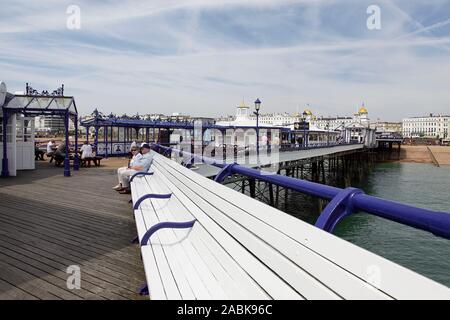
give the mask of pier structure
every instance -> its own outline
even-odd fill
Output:
[[[127,155],[130,147],[133,142],[157,143],[163,145],[179,145],[190,146],[192,152],[196,149],[201,148],[202,152],[220,153],[227,157],[238,156],[246,152],[255,151],[258,143],[261,149],[276,149],[282,151],[287,151],[330,147],[340,145],[351,144],[341,135],[346,135],[347,131],[331,130],[308,130],[291,126],[275,126],[263,125],[259,126],[243,124],[239,125],[224,125],[216,124],[209,119],[199,118],[188,121],[164,121],[156,119],[145,119],[139,116],[117,116],[112,114],[105,116],[96,109],[91,116],[81,121],[81,126],[85,128],[88,142],[93,131],[93,143],[98,155],[107,157],[112,156],[122,156]]]
[[[376,146],[378,153],[378,161],[395,160],[400,160],[401,150],[401,146],[403,142],[403,138],[401,134],[395,133],[384,133],[376,135]]]

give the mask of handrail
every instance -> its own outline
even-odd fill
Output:
[[[362,211],[390,220],[419,229],[430,232],[443,238],[450,239],[450,213],[435,211],[404,204],[390,200],[383,199],[365,194],[361,191],[352,193],[351,197],[343,197],[337,205],[335,209],[340,209],[339,212],[330,212],[330,210],[324,210],[323,215],[328,211],[329,216],[336,222],[329,224],[321,215],[315,225],[332,233],[335,224],[345,216],[353,212]],[[270,174],[264,173],[256,169],[244,167],[240,165],[236,164],[227,168],[221,172],[221,179],[226,178],[225,173],[243,175],[280,186],[294,190],[298,192],[328,200],[333,200],[337,195],[342,195],[343,189],[277,174]],[[201,155],[194,155],[184,151],[185,154],[205,163],[222,169],[228,165],[215,160]],[[156,147],[167,151],[168,148],[155,144]],[[172,151],[179,152],[179,150],[172,148]],[[325,228],[326,224],[331,227]],[[351,208],[350,213],[348,208]]]

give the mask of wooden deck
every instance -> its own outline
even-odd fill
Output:
[[[0,299],[142,299],[137,293],[138,288],[146,281],[138,246],[129,243],[136,234],[136,229],[129,200],[130,196],[117,194],[111,187],[116,183],[114,168],[82,168],[70,178],[63,177],[63,169],[39,162],[37,171],[19,171],[17,177],[0,180]],[[81,289],[68,290],[66,283],[69,276],[65,269],[72,265],[78,265],[81,270]]]

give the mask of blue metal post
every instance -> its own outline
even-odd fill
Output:
[[[105,158],[107,158],[108,154],[108,126],[105,126],[104,129],[104,138],[105,154]],[[97,151],[98,153],[98,148]]]
[[[98,138],[99,128],[97,124],[95,127],[95,132],[94,145],[94,149],[97,150],[98,146]]]
[[[74,163],[73,167],[74,171],[78,171],[79,169],[79,163],[78,146],[78,115],[74,116],[75,137],[75,148]]]
[[[259,163],[259,110],[257,110],[256,115],[256,135],[257,151],[257,159]]]
[[[87,126],[86,127],[86,140],[88,144],[89,142],[89,128],[91,127]]]
[[[69,149],[69,114],[67,110],[64,116],[65,135],[65,139],[66,149],[64,163],[64,176],[68,177],[71,175],[70,172],[70,168]]]
[[[3,152],[2,167],[1,176],[4,177],[8,177],[9,175],[8,161],[7,152],[7,134],[8,114],[6,108],[2,108],[3,112],[3,120],[2,124],[3,128]]]

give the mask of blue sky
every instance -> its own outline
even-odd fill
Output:
[[[396,1],[334,0],[224,0],[84,1],[30,1],[18,0],[0,4],[0,79],[7,83],[9,91],[23,90],[26,81],[36,88],[52,90],[64,82],[67,94],[75,95],[80,113],[88,114],[96,107],[106,113],[178,113],[209,116],[234,114],[236,105],[244,98],[249,105],[257,96],[261,99],[264,112],[303,110],[308,103],[315,114],[327,116],[353,114],[361,102],[365,102],[371,119],[399,120],[403,117],[431,113],[450,113],[450,0],[400,0]],[[66,27],[68,5],[77,5],[81,10],[81,30],[71,30]],[[381,10],[381,30],[367,30],[368,5],[378,5]]]

